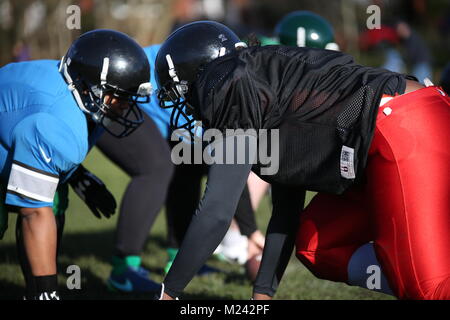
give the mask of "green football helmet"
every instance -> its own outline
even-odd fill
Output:
[[[331,25],[327,20],[312,12],[308,11],[294,11],[282,18],[275,28],[275,34],[281,44],[290,46],[307,47],[334,50],[339,50],[338,46],[335,42],[333,29]]]

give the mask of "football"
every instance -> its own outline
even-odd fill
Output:
[[[246,261],[245,265],[245,269],[247,278],[253,283],[255,281],[261,262],[262,255],[260,253],[259,255],[255,255]]]

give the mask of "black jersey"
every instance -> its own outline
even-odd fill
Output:
[[[339,193],[345,190],[355,179],[365,165],[368,151],[373,134],[376,116],[382,93],[403,93],[406,84],[404,75],[382,69],[366,67],[356,64],[351,56],[340,52],[316,49],[279,46],[266,46],[244,49],[214,60],[206,66],[193,87],[192,102],[199,107],[199,116],[206,128],[229,129],[279,129],[280,140],[279,151],[280,156],[278,173],[271,176],[260,175],[260,165],[254,165],[253,170],[268,182],[300,186],[310,190]]]

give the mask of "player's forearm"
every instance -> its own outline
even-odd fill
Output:
[[[185,287],[215,250],[224,236],[230,224],[236,209],[238,201],[244,187],[251,168],[251,164],[246,165],[220,165],[212,166],[209,171],[207,186],[204,197],[194,217],[193,217],[176,258],[164,282],[166,293],[173,297],[179,296]]]
[[[21,208],[20,213],[22,217],[22,231],[24,244],[28,260],[30,264],[33,275],[36,276],[51,275],[56,274],[56,251],[57,235],[56,224],[52,208],[48,207],[43,207],[41,208]]]
[[[274,295],[283,276],[291,255],[295,243],[296,221],[298,220],[292,219],[289,221],[282,221],[286,224],[284,229],[281,229],[276,219],[271,219],[271,223],[268,226],[262,261],[257,279],[254,286],[254,295],[257,294],[272,296]]]
[[[183,240],[182,244],[167,276],[164,281],[166,293],[173,297],[179,297],[184,289],[202,266],[212,254],[224,236],[232,219],[233,212],[226,214],[224,211],[222,216],[218,218],[214,217],[213,212],[205,210],[194,217]]]
[[[295,243],[295,237],[298,227],[299,215],[303,207],[304,199],[304,191],[298,188],[273,186],[272,190],[273,206],[273,212],[267,229],[263,257],[258,276],[255,282],[254,289],[254,297],[259,298],[256,294],[272,296],[274,295],[283,276],[290,259]]]

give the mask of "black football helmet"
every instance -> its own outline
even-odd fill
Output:
[[[137,103],[145,103],[149,101],[152,88],[150,82],[150,68],[147,56],[139,44],[126,34],[114,30],[100,29],[85,33],[73,42],[67,53],[62,59],[60,65],[60,71],[72,92],[77,103],[81,110],[90,115],[93,121],[102,125],[108,132],[117,137],[124,137],[133,132],[143,121],[142,111],[138,108]],[[113,111],[109,103],[105,98],[106,93],[130,105],[123,115]]]
[[[197,21],[183,26],[174,31],[166,40],[162,45],[158,52],[155,63],[156,77],[159,89],[158,96],[161,108],[173,108],[170,121],[171,130],[182,128],[192,132],[196,130],[195,123],[198,118],[194,107],[189,102],[189,96],[191,93],[191,87],[206,64],[217,58],[225,55],[233,51],[237,48],[246,46],[233,31],[224,25],[213,21]]]

